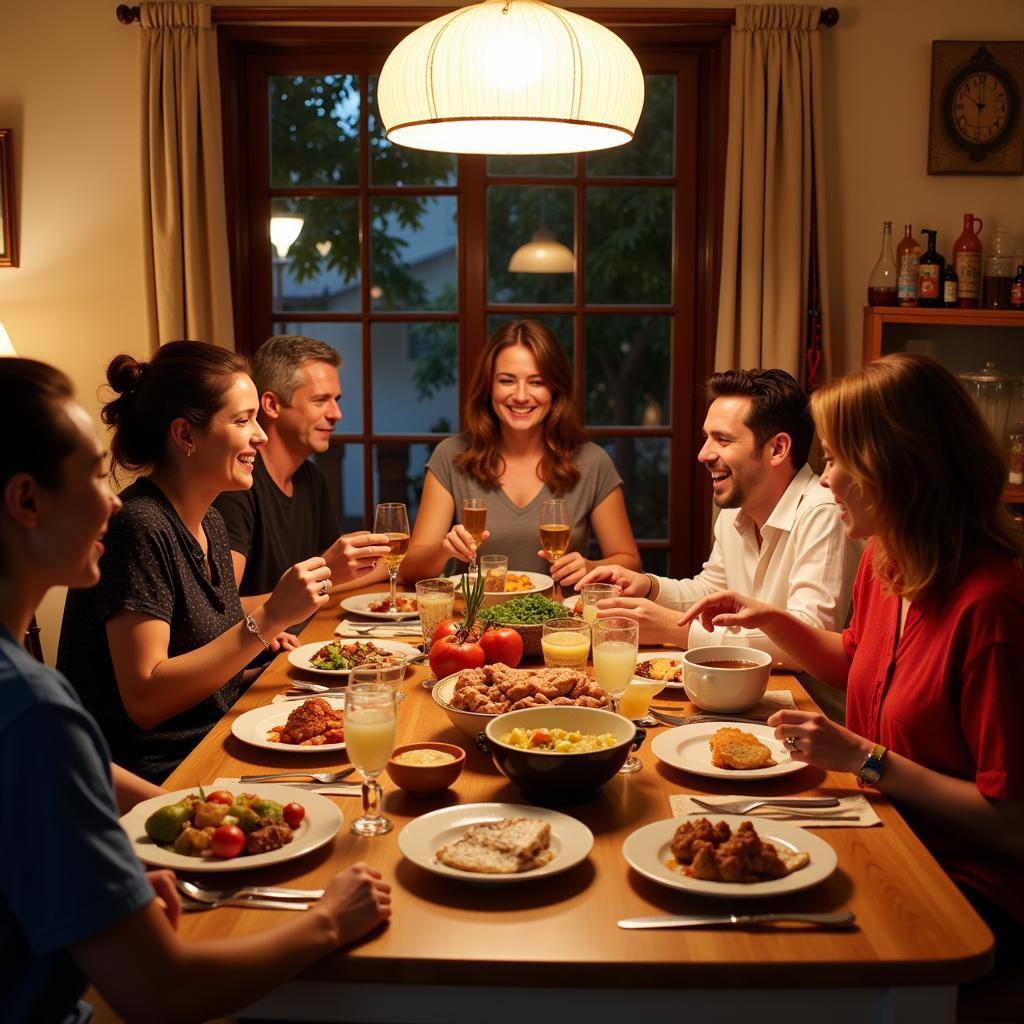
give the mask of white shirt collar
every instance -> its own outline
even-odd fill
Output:
[[[801,502],[808,489],[818,483],[818,478],[809,465],[805,463],[792,479],[777,503],[761,531],[772,529],[789,533],[792,529]],[[734,523],[735,529],[741,534],[753,529],[753,521],[744,509],[740,509]]]

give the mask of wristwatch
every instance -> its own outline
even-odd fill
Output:
[[[259,639],[265,650],[269,650],[271,645],[263,636],[255,619],[251,614],[246,614],[244,618],[245,627]]]
[[[875,744],[870,753],[859,768],[858,775],[858,784],[862,787],[875,787],[881,779],[884,769],[884,760],[888,749],[880,744]]]

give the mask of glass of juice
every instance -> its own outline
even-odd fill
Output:
[[[621,696],[619,702],[619,713],[641,725],[652,727],[659,725],[656,719],[648,714],[651,702],[656,695],[664,688],[664,682],[641,679],[634,677]]]
[[[508,570],[508,555],[490,554],[481,557],[479,561],[480,571],[484,579],[484,588],[485,592],[501,593],[505,591],[506,581]]]
[[[619,705],[619,699],[627,689],[634,675],[638,649],[638,623],[634,620],[620,615],[596,619],[593,627],[595,675],[598,683],[612,698],[614,709],[625,715]],[[620,770],[621,773],[632,773],[640,770],[641,762],[632,754]]]
[[[380,683],[391,687],[394,693],[396,703],[404,701],[406,695],[401,689],[401,684],[405,677],[407,668],[407,660],[405,656],[400,654],[395,654],[392,660],[383,665],[371,664],[358,665],[351,670],[349,678],[349,685],[365,683]]]
[[[401,503],[382,503],[377,505],[375,515],[374,532],[387,535],[390,551],[384,558],[388,572],[390,589],[390,608],[394,611],[397,607],[396,585],[399,567],[409,548],[410,530],[406,506]]]
[[[455,587],[455,581],[445,578],[434,578],[417,582],[415,586],[423,639],[423,653],[429,655],[432,638],[437,627],[443,620],[452,618]],[[427,677],[421,682],[421,686],[430,689],[438,681],[428,672]]]
[[[487,520],[487,498],[465,498],[463,502],[463,512],[462,517],[463,525],[472,537],[476,548],[480,547]],[[470,572],[475,572],[477,567],[477,554],[475,549],[469,565]]]
[[[542,633],[542,649],[545,667],[571,668],[585,671],[591,642],[591,626],[581,618],[551,619],[543,624]]]
[[[598,612],[597,601],[618,596],[621,592],[621,588],[618,584],[600,583],[585,584],[581,589],[582,609],[583,618],[592,624],[596,621]]]
[[[571,530],[566,501],[562,499],[546,499],[541,502],[539,522],[540,545],[548,560],[553,563],[563,556],[569,548]],[[556,583],[555,596],[559,595],[559,588]]]
[[[350,832],[363,836],[385,835],[393,829],[393,823],[381,813],[381,791],[377,778],[386,767],[395,742],[396,719],[394,691],[390,684],[378,683],[350,683],[345,695],[344,724],[345,740],[349,759],[363,777],[362,796],[364,814],[352,822]]]

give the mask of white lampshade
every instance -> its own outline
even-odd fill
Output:
[[[380,114],[389,142],[416,149],[473,154],[545,154],[596,151],[631,141],[644,103],[644,77],[634,54],[613,32],[589,19],[537,0],[484,0],[429,22],[404,38],[389,55],[380,75],[377,93]]]
[[[18,355],[2,322],[0,322],[0,357],[8,357]]]
[[[270,223],[270,232],[271,240],[277,252],[278,257],[283,260],[287,257],[290,248],[302,230],[304,219],[300,216],[288,215],[290,216],[272,216]]]
[[[542,226],[532,236],[529,242],[519,247],[513,254],[508,265],[509,272],[536,273],[572,273],[575,268],[575,259],[572,250],[559,242],[551,232]]]

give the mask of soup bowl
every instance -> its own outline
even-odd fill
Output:
[[[766,691],[772,664],[772,655],[754,648],[737,646],[710,646],[691,649],[684,653],[682,659],[682,683],[688,698],[702,710],[726,714],[739,713],[750,709],[762,699]]]

